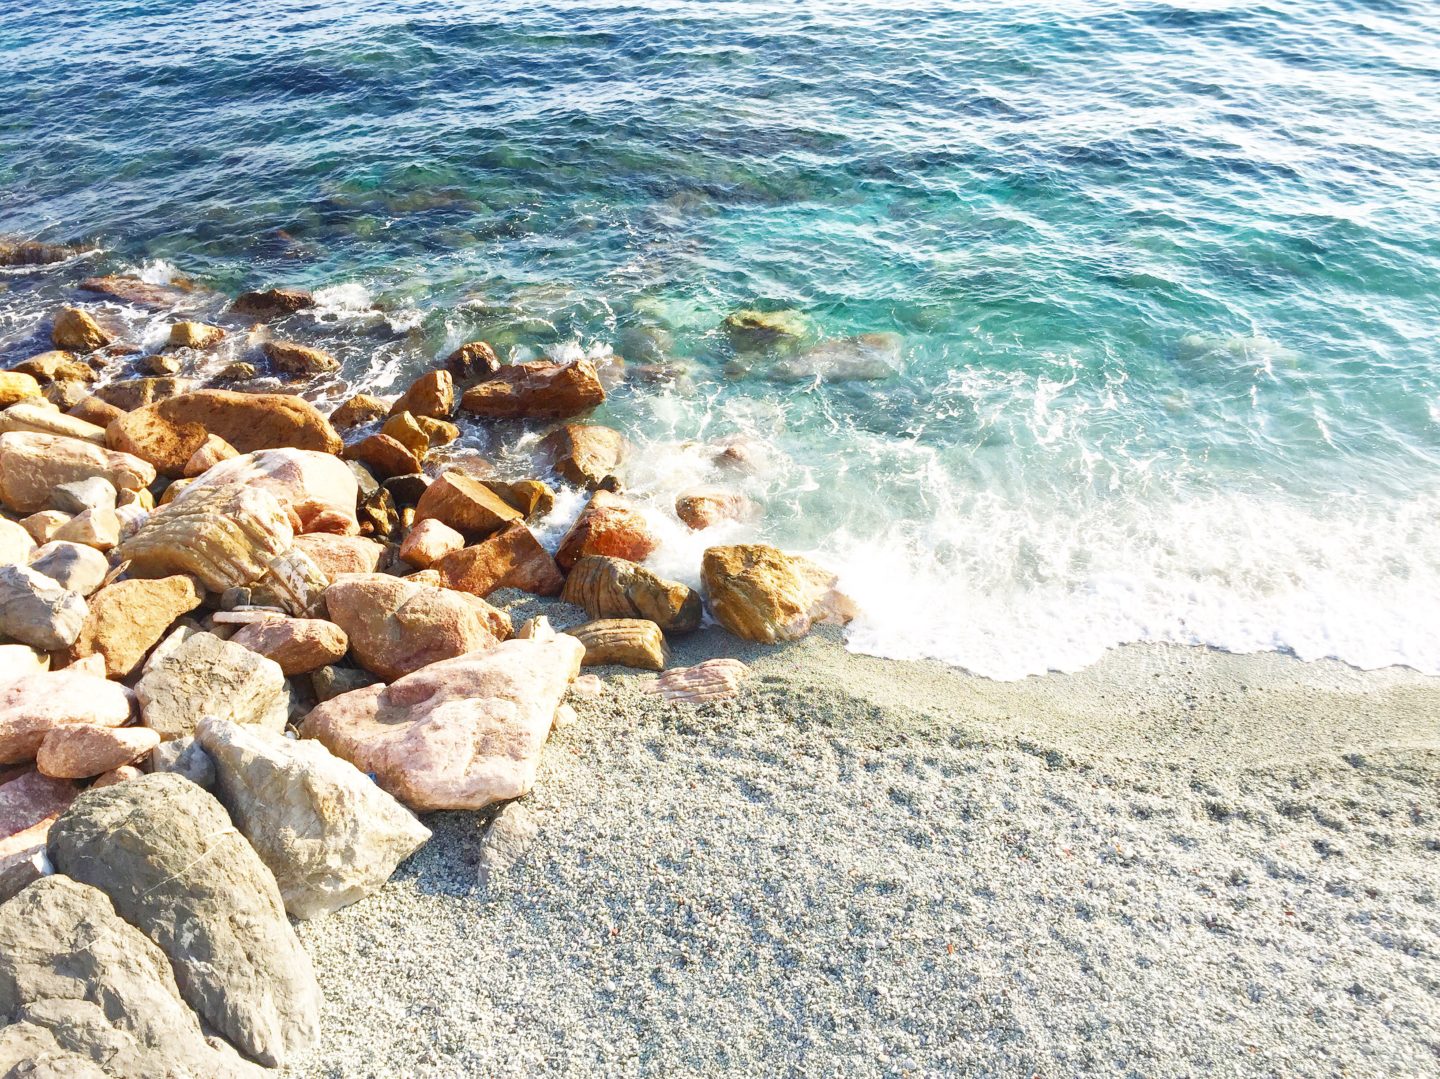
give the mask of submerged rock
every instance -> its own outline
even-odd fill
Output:
[[[247,726],[207,717],[198,725],[196,739],[215,763],[217,774],[216,792],[237,826],[273,873],[288,912],[301,920],[332,912],[380,889],[399,863],[428,841],[431,833],[414,816],[352,764],[333,755],[317,740],[296,740]]]
[[[188,290],[169,285],[156,285],[130,275],[107,275],[83,279],[78,286],[81,290],[98,294],[127,303],[157,311],[168,310],[191,300]]]
[[[339,369],[339,361],[332,355],[322,350],[300,344],[296,342],[272,340],[262,343],[261,351],[279,370],[288,374],[305,375],[325,373]]]
[[[777,382],[798,382],[819,381],[832,382],[888,379],[898,373],[902,340],[897,334],[877,333],[847,338],[826,340],[776,362],[765,371],[765,377]]]
[[[43,265],[63,261],[76,255],[79,249],[69,245],[40,242],[31,240],[21,241],[0,238],[0,266],[22,266]]]
[[[722,326],[736,352],[762,351],[780,345],[792,345],[799,342],[810,330],[804,314],[794,310],[767,312],[751,309],[741,309],[727,316]]]
[[[540,361],[503,367],[489,377],[466,390],[461,401],[461,409],[478,415],[496,419],[532,418],[537,419],[561,419],[582,414],[604,402],[606,394],[593,363],[587,359],[568,364]]]
[[[261,291],[249,291],[241,294],[232,302],[231,309],[236,314],[265,318],[284,316],[315,306],[316,302],[309,290],[286,288],[274,288]]]
[[[702,563],[702,580],[713,615],[724,628],[741,638],[766,643],[803,637],[815,622],[846,623],[858,613],[852,601],[836,589],[836,576],[802,556],[790,555],[763,544],[712,547],[705,552]]]

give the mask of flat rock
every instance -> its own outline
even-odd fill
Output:
[[[465,547],[440,559],[435,565],[447,587],[483,597],[502,587],[516,588],[537,595],[558,596],[564,585],[564,578],[551,555],[546,551],[524,523],[516,521],[472,546]]]
[[[262,343],[260,351],[282,372],[295,375],[311,375],[338,370],[340,365],[337,359],[325,351],[291,341],[273,340]]]
[[[207,717],[197,728],[197,740],[216,764],[217,794],[236,824],[274,874],[288,913],[302,920],[331,912],[377,891],[387,881],[397,865],[430,838],[430,832],[412,814],[353,765],[331,754],[319,741],[297,741],[252,727]]]
[[[329,582],[345,574],[374,574],[385,550],[384,545],[363,537],[316,534],[305,534],[294,537],[294,547],[308,555]]]
[[[689,667],[675,669],[664,672],[648,690],[668,701],[695,703],[727,699],[736,696],[749,669],[742,661],[732,658],[714,658]]]
[[[87,605],[83,597],[62,587],[49,577],[30,568],[12,564],[0,567],[0,634],[43,651],[53,651],[66,648],[76,639],[87,615]]]
[[[171,961],[183,999],[206,1021],[249,1057],[274,1068],[317,1040],[320,993],[309,958],[288,923],[275,879],[214,797],[178,775],[157,773],[82,794],[50,829],[49,852],[57,871],[105,891],[120,916],[146,934]]]
[[[681,583],[666,580],[629,560],[592,554],[577,561],[566,578],[562,597],[565,601],[581,607],[594,619],[639,618],[655,622],[663,632],[691,632],[699,627],[704,612],[700,594]]]
[[[348,652],[349,643],[344,631],[333,623],[319,619],[293,619],[281,618],[255,622],[243,626],[229,638],[231,642],[247,648],[277,663],[286,676],[305,674],[340,660]]]
[[[274,288],[266,290],[250,291],[240,294],[232,303],[231,310],[237,314],[266,318],[288,315],[315,306],[316,301],[308,290],[292,288]]]
[[[33,760],[46,734],[56,727],[75,724],[115,727],[123,726],[131,720],[134,710],[133,695],[129,689],[83,669],[68,668],[25,676],[0,689],[0,765]]]
[[[104,555],[94,547],[58,540],[53,540],[36,550],[30,561],[30,568],[52,579],[65,590],[87,597],[96,591],[110,571],[110,566]]]
[[[160,738],[156,731],[143,727],[108,728],[89,725],[67,725],[51,729],[44,737],[36,756],[36,767],[42,774],[59,779],[82,779],[97,776],[133,763],[141,759],[159,744]]]
[[[460,408],[474,414],[495,419],[562,419],[583,414],[604,402],[606,394],[592,361],[582,359],[568,365],[544,361],[505,366],[464,392]]]
[[[157,311],[169,310],[192,299],[189,289],[151,283],[130,275],[105,275],[83,279],[78,286],[81,290],[98,294],[127,303]]]
[[[382,575],[344,577],[330,586],[324,597],[329,616],[348,635],[352,654],[360,665],[389,682],[438,661],[489,648],[510,634],[509,619],[479,598],[443,588]]]
[[[478,808],[524,795],[534,784],[540,755],[565,691],[578,672],[585,649],[575,638],[560,634],[546,639],[511,640],[483,651],[432,664],[385,687],[374,686],[344,694],[314,708],[301,725],[302,736],[316,739],[363,771],[374,774],[381,787],[417,811]]]
[[[11,432],[35,432],[73,438],[100,446],[105,446],[105,429],[60,411],[54,407],[47,407],[38,401],[23,401],[0,412],[0,433]]]
[[[205,632],[193,633],[167,652],[163,647],[148,663],[134,690],[141,706],[142,722],[167,740],[191,734],[201,716],[212,715],[244,723],[253,723],[278,732],[284,730],[289,714],[289,690],[280,665],[238,644]]]
[[[159,642],[176,619],[199,606],[203,597],[193,578],[187,575],[176,575],[164,578],[123,580],[107,585],[90,599],[88,616],[69,652],[72,659],[94,654],[102,656],[108,678],[128,679],[140,666],[151,649]]]
[[[620,495],[601,490],[595,492],[574,523],[562,539],[555,555],[556,563],[567,573],[582,558],[592,555],[610,556],[638,563],[654,552],[658,544],[643,515]]]
[[[765,643],[802,638],[815,622],[846,623],[858,613],[852,601],[836,589],[836,576],[802,556],[791,555],[766,545],[749,544],[708,548],[702,559],[702,580],[714,617],[725,629],[742,638]]]
[[[226,335],[226,331],[220,327],[192,321],[183,321],[171,325],[168,335],[167,348],[186,348],[198,350],[206,350],[219,343]]]
[[[118,490],[136,490],[149,486],[156,478],[155,469],[149,463],[128,453],[112,451],[74,438],[35,432],[9,432],[0,435],[0,502],[20,513],[33,513],[49,507],[53,490],[60,485],[97,476],[105,479]]]

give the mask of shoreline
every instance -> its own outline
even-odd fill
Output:
[[[1340,664],[1162,646],[1121,648],[1088,671],[1001,684],[932,665],[848,654],[834,629],[821,626],[803,641],[772,649],[734,644],[752,672],[738,699],[701,705],[667,704],[641,690],[648,677],[604,668],[605,694],[573,701],[580,720],[551,734],[535,789],[522,800],[539,833],[517,864],[478,883],[487,814],[429,814],[434,836],[377,895],[298,930],[327,987],[323,1043],[284,1072],[287,1077],[489,1074],[1077,1074],[1081,1073],[1420,1075],[1436,1050],[1427,1026],[1438,1000],[1425,958],[1439,953],[1440,830],[1424,801],[1440,782],[1440,681],[1404,672],[1357,672]],[[675,639],[673,667],[717,654],[718,630]]]

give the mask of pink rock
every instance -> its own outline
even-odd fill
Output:
[[[270,618],[245,624],[229,638],[232,643],[239,644],[278,663],[286,676],[308,673],[342,658],[350,647],[347,636],[339,626],[321,619]]]
[[[91,789],[106,787],[145,775],[146,773],[134,765],[123,765],[97,777],[91,785]]]
[[[579,641],[566,635],[508,641],[489,649],[433,664],[387,686],[371,686],[335,697],[310,712],[301,726],[302,737],[318,738],[332,752],[375,776],[381,787],[417,811],[479,808],[525,794],[533,785],[541,751],[568,686],[578,672],[585,651]]]
[[[464,538],[461,533],[434,517],[418,522],[410,531],[400,546],[399,555],[406,562],[420,569],[426,569],[447,555],[464,547]]]
[[[27,771],[0,785],[0,840],[13,836],[37,825],[54,819],[67,808],[79,790],[74,783],[45,776],[36,771]]]
[[[359,484],[345,462],[330,454],[311,450],[279,448],[261,450],[224,460],[205,471],[175,501],[180,501],[191,496],[196,489],[234,483],[265,489],[299,519],[299,532],[355,535],[360,531],[355,509]]]
[[[369,574],[375,572],[384,549],[383,545],[358,536],[343,536],[320,533],[310,533],[294,536],[294,547],[307,555],[316,565],[330,582],[342,575],[358,573]]]
[[[748,667],[741,660],[729,658],[716,658],[685,668],[677,668],[664,672],[648,691],[660,694],[666,701],[700,702],[730,698],[737,694],[743,679],[748,673]]]
[[[650,531],[643,515],[624,498],[611,492],[600,490],[594,494],[570,529],[562,539],[554,559],[566,573],[582,558],[592,555],[603,555],[641,563],[656,549],[658,542]]]
[[[57,727],[69,725],[122,726],[131,719],[134,698],[132,692],[122,685],[72,667],[65,670],[29,675],[0,690],[0,764],[32,760],[48,732]]]
[[[491,647],[512,632],[507,616],[476,596],[379,574],[347,577],[328,587],[324,597],[330,618],[346,632],[355,659],[365,668],[389,682],[433,663]]]
[[[46,734],[37,752],[36,763],[40,773],[59,779],[81,779],[99,775],[132,763],[146,755],[160,743],[160,733],[146,727],[110,728],[82,725],[55,727]]]

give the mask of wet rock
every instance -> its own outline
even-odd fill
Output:
[[[563,480],[578,486],[594,489],[608,476],[617,472],[627,450],[628,443],[620,432],[604,426],[585,424],[567,424],[550,433],[538,445],[539,454]]]
[[[164,475],[179,476],[188,460],[210,434],[218,435],[243,454],[263,449],[290,448],[333,454],[340,452],[343,444],[329,423],[308,401],[288,394],[251,394],[222,390],[196,390],[138,408],[115,420],[106,432],[111,448],[123,450],[153,463]]]
[[[126,688],[88,671],[71,669],[28,675],[0,689],[0,765],[33,760],[48,731],[74,723],[117,728],[129,722],[133,713],[132,694]]]
[[[183,366],[181,360],[175,356],[167,354],[153,354],[138,361],[137,369],[150,376],[171,376],[179,374]]]
[[[291,549],[294,537],[288,513],[268,490],[228,484],[201,488],[156,509],[117,549],[119,559],[129,561],[131,576],[155,579],[185,572],[198,578],[209,591],[220,593],[231,587],[247,586],[262,576],[277,557]]]
[[[205,790],[213,790],[217,781],[215,763],[198,743],[192,735],[162,742],[152,750],[148,763],[150,773],[165,772],[177,774]]]
[[[11,1022],[0,1041],[0,1067],[5,1074],[143,1079],[160,1076],[203,1076],[218,1079],[260,1079],[264,1070],[242,1059],[227,1044],[206,1038],[199,1020],[182,999],[164,951],[118,915],[109,898],[102,891],[58,874],[37,881],[0,908],[0,1010]]]
[[[428,487],[416,505],[416,523],[429,519],[435,519],[471,538],[479,538],[490,534],[521,517],[520,513],[497,495],[483,482],[456,471],[448,471]]]
[[[103,401],[126,412],[130,412],[145,406],[191,392],[197,385],[194,380],[174,377],[146,377],[120,380],[96,387],[94,394]]]
[[[450,444],[459,439],[461,433],[459,427],[453,423],[440,419],[423,415],[414,417],[419,428],[426,434],[429,447],[433,448]]]
[[[455,401],[453,375],[447,370],[439,370],[426,373],[412,383],[402,396],[389,408],[391,416],[410,411],[413,415],[444,419],[453,414]]]
[[[166,740],[193,734],[196,723],[201,716],[212,715],[242,723],[252,723],[277,731],[284,731],[289,711],[289,691],[280,665],[242,646],[209,633],[199,632],[190,634],[168,651],[162,648],[151,658],[135,688],[144,724]]]
[[[22,400],[39,397],[41,393],[39,382],[31,375],[15,371],[0,371],[0,407],[8,407]]]
[[[402,445],[419,460],[423,460],[429,448],[429,437],[419,424],[415,416],[406,410],[392,414],[382,427],[380,433],[391,437]]]
[[[594,364],[587,360],[579,360],[568,365],[542,361],[503,367],[493,375],[467,389],[462,397],[461,408],[476,415],[496,419],[530,418],[537,419],[563,419],[587,412],[603,402],[605,393]]]
[[[593,621],[567,630],[568,634],[581,641],[585,648],[584,664],[588,666],[617,665],[649,670],[663,670],[668,657],[668,649],[662,632],[654,622],[642,619],[618,618]]]
[[[42,384],[71,381],[86,383],[94,382],[98,377],[97,372],[87,364],[79,360],[70,351],[56,350],[39,354],[17,365],[13,370],[29,375]]]
[[[170,285],[153,284],[136,277],[125,275],[106,275],[83,279],[78,286],[81,290],[98,294],[127,303],[157,311],[168,310],[192,300],[188,290]]]
[[[372,773],[384,789],[417,811],[478,808],[523,795],[533,786],[540,754],[567,686],[579,670],[584,648],[575,638],[561,635],[545,640],[511,640],[490,649],[430,665],[386,687],[374,686],[343,695],[318,706],[307,716],[301,728],[303,737],[315,738],[365,772]]]
[[[703,488],[685,492],[676,498],[675,511],[680,520],[693,530],[703,530],[727,520],[743,520],[753,516],[753,507],[747,498],[737,492],[716,488]]]
[[[841,339],[830,339],[779,360],[765,371],[765,376],[773,381],[793,383],[816,381],[834,382],[888,379],[896,374],[900,365],[901,338],[896,334],[876,333]]]
[[[137,489],[148,487],[155,479],[155,470],[150,464],[130,454],[115,452],[73,438],[30,432],[0,433],[0,499],[10,508],[20,513],[33,513],[48,507],[52,493],[57,486],[95,476],[104,478],[118,489]]]
[[[47,732],[37,752],[36,765],[41,774],[60,779],[82,779],[97,776],[140,760],[160,743],[159,733],[144,727],[109,728],[82,724],[56,727]]]
[[[347,577],[331,585],[325,596],[329,617],[347,633],[353,656],[359,664],[389,682],[430,664],[477,650],[490,648],[510,633],[508,617],[476,597],[446,589],[382,575]]]
[[[460,533],[436,519],[427,519],[420,522],[408,533],[399,550],[399,557],[411,565],[422,569],[427,568],[444,557],[464,547],[464,538]]]
[[[519,511],[526,520],[532,520],[546,515],[554,508],[555,491],[542,481],[531,479],[509,482],[486,480],[485,485],[509,505]]]
[[[54,406],[58,411],[67,412],[77,403],[90,395],[90,386],[85,382],[66,380],[47,384],[42,389],[43,400]],[[39,404],[40,400],[36,399],[27,403]]]
[[[69,653],[73,660],[92,654],[102,657],[108,678],[127,679],[137,670],[176,619],[200,606],[202,595],[193,578],[184,574],[157,579],[134,579],[115,582],[102,589],[90,599],[88,615]]]
[[[566,579],[562,597],[565,601],[581,607],[594,619],[645,619],[655,623],[665,632],[691,632],[699,627],[704,612],[700,594],[681,583],[666,580],[629,560],[603,556],[588,556],[576,562]]]
[[[52,329],[52,340],[57,349],[84,352],[93,351],[111,343],[113,338],[105,332],[88,312],[74,307],[61,308],[54,317]]]
[[[311,375],[338,370],[340,365],[337,359],[325,351],[289,341],[265,341],[260,347],[263,354],[282,372],[295,375]]]
[[[0,240],[0,266],[28,266],[49,264],[64,261],[78,253],[78,249],[69,245],[48,243],[30,240],[24,241]]]
[[[348,638],[338,625],[319,619],[275,619],[264,622],[256,622],[243,626],[230,637],[230,642],[247,648],[277,663],[286,676],[308,673],[343,658],[348,649]]]
[[[467,386],[489,377],[500,370],[501,364],[493,349],[484,341],[472,341],[461,346],[447,356],[443,362],[446,370],[458,385]]]
[[[430,832],[415,817],[353,765],[331,754],[319,741],[297,740],[208,717],[200,723],[196,738],[216,764],[218,796],[275,877],[288,913],[302,920],[329,913],[375,892],[387,881],[397,865],[430,839]]]
[[[30,568],[50,578],[67,591],[87,598],[98,589],[110,571],[110,567],[104,555],[92,547],[61,541],[50,541],[36,551],[30,561]],[[93,603],[90,607],[90,616],[94,614]]]
[[[317,1038],[320,994],[309,959],[289,925],[274,878],[217,801],[199,787],[178,776],[161,772],[83,794],[50,829],[49,853],[58,871],[106,892],[121,917],[144,932],[170,958],[184,1001],[244,1053],[268,1067],[280,1067],[288,1056],[312,1045]]]
[[[300,449],[280,448],[243,454],[212,467],[185,492],[185,499],[198,497],[205,488],[237,484],[267,490],[299,522],[297,531],[353,535],[360,530],[355,510],[357,499],[357,480],[345,463],[328,453]]]
[[[330,416],[330,422],[336,430],[344,430],[379,420],[388,415],[389,409],[384,401],[369,394],[360,393],[352,396],[339,406]]]
[[[347,459],[360,461],[380,478],[415,473],[421,468],[422,459],[395,438],[383,433],[376,433],[346,447],[344,452]]]
[[[59,586],[54,580],[28,567],[6,565],[0,567],[0,634],[43,651],[66,649],[76,638],[87,615],[87,607],[84,598]]]
[[[421,472],[412,474],[390,477],[384,481],[383,486],[389,492],[397,506],[405,506],[414,507],[430,485],[430,479]]]
[[[231,309],[234,314],[264,318],[282,317],[315,306],[316,301],[308,289],[278,288],[259,291],[250,291],[243,293],[234,300]]]
[[[220,327],[197,322],[186,321],[173,324],[170,328],[167,341],[167,348],[186,348],[198,350],[210,349],[224,339],[226,331]],[[176,372],[163,372],[172,374]]]
[[[294,537],[294,548],[308,555],[329,582],[344,574],[370,574],[375,572],[385,548],[379,543],[362,537],[319,534],[307,534]]]
[[[743,309],[731,313],[721,325],[736,352],[757,352],[783,345],[795,345],[809,333],[808,321],[800,312],[793,310],[767,312],[751,309]]]
[[[235,383],[252,381],[260,375],[258,369],[254,364],[243,361],[234,361],[227,364],[212,375],[210,381],[217,383]]]
[[[54,407],[35,401],[16,404],[0,413],[0,433],[11,432],[34,432],[78,439],[99,446],[105,446],[105,429],[60,411]]]
[[[632,562],[641,562],[655,550],[658,544],[642,514],[621,496],[602,490],[594,494],[570,529],[562,539],[555,557],[557,564],[567,573],[581,558],[592,555],[602,555],[625,559]]]
[[[857,614],[853,602],[836,589],[836,576],[803,557],[788,554],[763,544],[712,547],[705,552],[702,564],[702,580],[714,618],[726,629],[741,638],[767,643],[803,637],[815,622],[845,624]]]
[[[483,597],[500,588],[514,588],[537,595],[558,596],[565,582],[554,560],[524,524],[516,521],[475,545],[463,548],[440,559],[435,565],[447,587]]]

